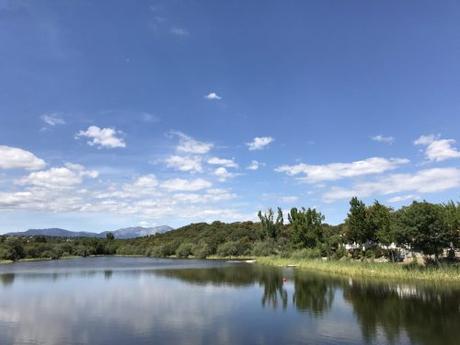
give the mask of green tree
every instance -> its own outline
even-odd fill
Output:
[[[353,197],[350,202],[350,207],[345,223],[347,227],[347,231],[346,233],[347,239],[351,242],[355,242],[359,244],[363,244],[374,237],[369,226],[368,221],[366,205],[360,200],[356,197]]]
[[[291,238],[295,247],[302,247],[313,248],[319,246],[323,239],[322,226],[322,221],[324,221],[324,216],[315,209],[308,208],[308,209],[303,208],[299,210],[293,207],[288,215],[288,219],[290,223],[291,231]]]
[[[392,225],[392,209],[382,204],[375,200],[374,204],[367,209],[368,231],[368,235],[370,240],[377,240],[380,244],[388,245],[396,241],[395,237],[394,228]]]
[[[443,205],[445,221],[448,229],[448,234],[451,250],[455,250],[455,248],[460,248],[460,203],[455,203],[451,201]]]
[[[186,258],[191,255],[192,255],[192,251],[193,245],[190,243],[183,243],[179,245],[179,246],[176,250],[176,256],[180,258]]]
[[[264,214],[259,210],[258,215],[260,221],[262,232],[264,236],[275,240],[278,238],[284,223],[282,210],[278,206],[277,213],[277,217],[275,222],[274,219],[274,213],[271,208]]]
[[[25,257],[25,251],[20,239],[16,238],[7,238],[5,242],[4,249],[2,256],[3,255],[2,259],[16,261]]]
[[[400,240],[405,244],[409,245],[414,250],[423,252],[426,255],[434,255],[437,261],[440,253],[441,254],[444,248],[448,247],[450,243],[449,228],[445,220],[445,214],[442,206],[429,203],[425,201],[421,202],[414,201],[410,206],[403,207],[399,212],[398,221],[398,230],[400,233]]]
[[[112,232],[108,232],[106,235],[106,239],[109,241],[111,241],[115,239],[115,237],[113,233]]]

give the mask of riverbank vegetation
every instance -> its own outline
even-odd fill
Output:
[[[280,208],[258,213],[259,222],[224,223],[220,222],[191,224],[175,230],[146,237],[127,240],[116,240],[110,232],[106,239],[89,238],[17,237],[0,237],[0,260],[17,260],[25,258],[48,258],[55,259],[65,256],[114,255],[142,255],[154,257],[204,258],[211,257],[271,257],[265,263],[284,264],[289,263],[319,269],[327,267],[330,271],[350,273],[354,270],[363,274],[386,275],[392,270],[395,276],[404,275],[410,266],[400,267],[394,264],[377,264],[376,262],[392,262],[409,261],[419,271],[418,264],[429,265],[428,272],[436,267],[440,270],[448,264],[449,270],[446,274],[458,273],[457,253],[460,247],[460,203],[435,204],[426,202],[414,202],[410,205],[394,210],[376,201],[371,205],[366,205],[357,198],[351,198],[349,211],[344,222],[335,226],[325,223],[325,218],[317,209],[293,208],[285,214]],[[376,266],[364,266],[361,262],[365,262]]]

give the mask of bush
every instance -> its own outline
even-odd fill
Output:
[[[200,259],[205,259],[209,254],[210,256],[210,249],[207,243],[203,241],[202,241],[197,244],[198,245],[193,246],[192,250],[193,256]]]
[[[349,254],[348,253],[344,246],[339,246],[335,252],[334,251],[333,258],[338,259],[342,259],[340,258],[345,257]]]
[[[249,249],[247,245],[238,241],[230,241],[222,244],[218,246],[217,251],[217,255],[220,256],[224,257],[235,256],[239,256],[246,255]]]
[[[160,258],[166,257],[166,251],[165,246],[161,245],[159,246],[157,246],[150,248],[148,255],[148,256]]]
[[[176,256],[182,258],[186,258],[192,254],[192,247],[193,247],[191,243],[183,243],[177,248],[176,252]]]
[[[318,248],[305,248],[303,249],[297,250],[293,252],[292,251],[291,258],[296,259],[309,259],[320,258],[321,256],[321,250]]]
[[[25,257],[25,252],[20,240],[16,238],[9,238],[4,242],[5,244],[2,251],[2,255],[1,259],[16,261]]]
[[[255,256],[269,256],[275,253],[275,245],[273,241],[260,241],[255,243],[251,253]]]

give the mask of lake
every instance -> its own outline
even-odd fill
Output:
[[[68,260],[35,262],[0,265],[0,344],[112,344],[313,344],[383,344],[458,345],[460,341],[460,290],[456,288],[404,283],[378,283],[340,278],[293,270],[265,267],[254,264],[217,261],[183,260],[116,257],[95,257]]]

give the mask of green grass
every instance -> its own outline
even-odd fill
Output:
[[[416,267],[395,263],[379,263],[352,261],[325,261],[318,259],[288,259],[276,257],[259,257],[256,262],[260,264],[282,267],[290,265],[294,265],[299,269],[330,273],[350,277],[375,278],[387,278],[401,280],[421,280],[437,282],[453,282],[460,283],[460,266],[456,265],[444,265],[440,267]]]

